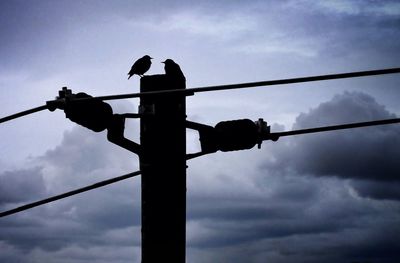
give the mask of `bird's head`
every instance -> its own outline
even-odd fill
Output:
[[[163,63],[167,65],[170,64],[175,64],[175,62],[171,59],[167,59],[164,61],[160,63]]]
[[[149,60],[154,59],[148,55],[146,55],[142,58],[145,58]]]

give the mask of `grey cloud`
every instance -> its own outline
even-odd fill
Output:
[[[380,200],[400,200],[400,182],[386,182],[366,180],[355,180],[351,182],[351,185],[357,192],[361,197],[370,198]]]
[[[44,156],[39,158],[44,162],[49,163],[57,167],[66,167],[68,172],[69,167],[76,169],[77,174],[84,174],[92,171],[96,169],[101,169],[107,166],[107,148],[109,144],[106,140],[105,133],[96,134],[92,133],[84,128],[77,125],[72,132],[66,131],[64,134],[62,143],[53,149],[46,152]],[[84,143],[84,147],[80,146]]]
[[[278,53],[280,49],[307,55],[333,59],[338,58],[361,62],[365,65],[389,63],[396,65],[399,56],[392,56],[399,47],[398,39],[400,34],[398,15],[391,15],[384,12],[379,13],[361,11],[365,9],[376,11],[380,9],[373,6],[388,6],[379,10],[390,9],[392,1],[388,1],[384,4],[372,0],[370,5],[360,1],[342,1],[338,2],[316,1],[287,1],[278,5],[273,5],[272,10],[284,14],[270,20],[264,17],[265,12],[270,12],[271,7],[262,5],[254,12],[258,14],[258,25],[269,28],[269,34],[258,34],[247,38],[257,40],[256,49],[267,51],[269,46]],[[351,9],[360,11],[350,15],[345,12],[340,12],[342,7],[347,6]],[[242,47],[255,46],[248,41]]]
[[[349,1],[337,1],[333,2],[319,1],[309,1],[308,4],[325,12],[330,13],[334,13],[346,16],[358,16],[362,15],[379,16],[395,16],[400,14],[398,2],[391,0],[378,1],[370,0],[364,1],[354,0]]]
[[[194,184],[188,190],[188,262],[355,262],[359,261],[398,262],[398,203],[382,199],[398,199],[395,190],[396,180],[395,164],[381,156],[386,153],[397,154],[398,142],[391,139],[398,135],[393,126],[332,133],[320,136],[282,138],[271,147],[266,142],[258,155],[264,154],[269,158],[261,169],[250,160],[257,154],[247,155],[243,152],[238,159],[222,159],[206,157],[205,165],[195,168],[203,177],[210,176],[201,184]],[[101,82],[88,84],[89,79],[67,77],[75,86],[90,85],[98,93],[119,93],[108,89],[124,85],[105,75],[113,71],[118,77],[121,71],[116,65],[126,59],[125,50],[137,52],[144,48],[152,48],[165,55],[171,52],[177,56],[187,56],[186,65],[192,65],[193,77],[204,69],[199,85],[214,82],[257,79],[269,76],[273,77],[316,68],[343,71],[332,64],[332,57],[341,58],[347,66],[372,65],[379,58],[386,63],[398,61],[398,21],[395,17],[331,16],[306,8],[302,9],[285,7],[286,1],[279,7],[264,1],[252,2],[212,1],[199,3],[170,1],[166,7],[162,1],[142,2],[65,2],[57,1],[56,10],[44,7],[50,18],[38,18],[34,24],[31,15],[11,13],[3,19],[10,22],[12,16],[23,20],[19,26],[5,28],[4,35],[16,33],[3,46],[1,53],[11,60],[0,67],[30,68],[34,59],[54,70],[53,66],[66,74],[71,69]],[[31,210],[17,216],[0,220],[0,262],[140,262],[140,186],[137,178]],[[61,144],[31,162],[40,165],[44,182],[49,186],[48,196],[137,169],[137,158],[105,141],[105,133],[95,134],[76,126],[72,131],[67,132]],[[243,39],[229,38],[220,46],[195,37],[158,31],[152,32],[132,25],[121,27],[121,17],[127,21],[152,20],[156,25],[172,14],[191,14],[196,13],[213,15],[236,14],[252,17],[257,25],[251,24],[251,30],[238,31]],[[365,94],[345,94],[338,97],[326,105],[300,117],[297,122],[298,128],[394,116]],[[277,46],[289,45],[295,51],[311,50],[318,56],[308,64],[302,59],[293,63],[292,53],[286,57],[280,53],[268,61],[263,57],[222,55],[233,45],[270,44],[270,38],[276,39]],[[388,166],[379,183],[373,170],[382,168],[367,160],[385,161]],[[225,161],[231,166],[221,180],[212,177]],[[26,198],[38,197],[47,193],[28,184],[26,192],[32,191]],[[210,64],[221,70],[212,75],[208,70]],[[29,10],[31,4],[23,3],[20,7]],[[153,44],[164,43],[163,39],[173,44],[161,46]],[[34,66],[41,75],[46,75],[42,68]],[[367,175],[371,183],[364,181],[361,172]],[[96,64],[100,63],[103,71],[95,71]],[[235,71],[225,65],[240,65]],[[344,145],[344,155],[336,145]],[[74,46],[73,50],[63,50],[67,45]],[[345,164],[334,170],[338,161]],[[48,5],[45,0],[35,6]],[[47,29],[51,36],[42,37]],[[47,19],[54,21],[49,29]],[[214,111],[206,118],[215,118]],[[325,153],[333,158],[324,160]],[[222,31],[226,26],[221,18]],[[246,169],[238,168],[239,161]],[[27,38],[27,31],[35,36]],[[330,58],[321,64],[321,58]],[[303,98],[294,101],[301,104]],[[283,128],[274,125],[273,130]],[[101,91],[99,86],[108,86]],[[340,180],[351,177],[351,181]],[[361,180],[353,181],[354,176]],[[348,146],[357,145],[357,149]]]
[[[283,170],[292,169],[301,174],[309,174],[319,176],[334,176],[346,178],[372,179],[382,181],[399,180],[399,171],[397,161],[400,151],[399,129],[397,125],[388,125],[386,126],[328,132],[322,134],[304,135],[292,138],[288,144],[276,156],[277,162],[267,164]],[[293,125],[294,129],[307,128],[355,122],[394,118],[396,116],[390,113],[370,96],[362,93],[346,93],[336,96],[330,101],[322,104],[306,113],[300,114]]]
[[[394,218],[392,220],[386,221],[389,215],[386,210],[382,215],[378,212],[384,212],[380,210],[374,212],[367,216],[362,216],[353,214],[343,220],[343,225],[337,228],[337,231],[327,231],[323,228],[314,227],[314,231],[309,231],[316,222],[311,218],[305,220],[301,216],[297,219],[308,225],[308,228],[300,228],[298,222],[294,222],[293,229],[298,231],[298,233],[289,235],[279,236],[272,236],[274,227],[269,228],[271,236],[265,236],[252,240],[248,239],[241,243],[225,242],[223,246],[208,247],[208,249],[199,249],[194,246],[189,246],[189,251],[196,255],[191,262],[202,262],[201,259],[207,258],[209,262],[266,262],[292,262],[295,258],[295,262],[396,262],[399,254],[395,252],[398,247],[396,240],[399,234],[399,229]],[[352,204],[345,205],[346,200],[339,206],[348,214],[355,205],[352,199],[348,199]],[[238,232],[247,226],[244,225],[236,227],[232,226],[228,233]],[[218,239],[222,235],[226,234],[217,228],[214,238]],[[336,221],[332,218],[326,217],[325,222],[327,226]],[[330,210],[327,206],[321,213]],[[371,212],[375,209],[371,207]],[[396,214],[393,210],[392,215]]]
[[[46,192],[45,183],[42,175],[41,168],[36,168],[21,170],[7,171],[0,174],[0,206],[9,203],[17,203],[25,201],[32,200],[32,196],[42,196]]]
[[[93,228],[102,229],[116,229],[123,228],[131,226],[138,226],[140,223],[140,213],[137,212],[140,211],[138,203],[139,200],[124,200],[112,198],[113,194],[112,192],[106,195],[98,194],[96,200],[100,200],[101,206],[98,201],[94,202],[91,200],[84,206],[86,207],[81,207],[79,213],[79,217],[82,221],[82,223],[89,225]],[[126,196],[128,193],[124,191]]]
[[[343,181],[332,178],[324,178],[304,177],[296,175],[279,175],[262,173],[257,184],[259,188],[258,196],[255,192],[240,195],[236,201],[228,198],[229,192],[219,194],[219,197],[193,196],[189,195],[188,218],[189,237],[188,244],[191,248],[202,248],[213,249],[221,247],[240,246],[263,240],[278,240],[293,236],[303,236],[306,241],[309,235],[340,232],[345,228],[360,228],[356,218],[375,217],[368,205],[360,203],[351,196]],[[258,197],[248,198],[253,195]]]
[[[17,214],[0,220],[0,239],[7,248],[22,254],[20,262],[28,262],[27,257],[39,251],[44,260],[60,255],[69,247],[73,246],[94,248],[98,246],[110,247],[119,246],[124,247],[128,243],[138,246],[140,242],[140,228],[135,227],[140,223],[140,193],[137,179],[129,179],[130,182],[120,183],[75,196]],[[37,200],[54,195],[135,170],[135,159],[132,154],[109,143],[103,134],[87,133],[83,127],[76,127],[64,134],[64,138],[61,144],[39,157],[32,158],[31,162],[39,165],[43,168],[28,168],[23,171],[12,171],[1,174],[0,194],[2,203],[9,202],[25,202]],[[129,240],[119,232],[125,230],[132,234]],[[0,261],[4,261],[8,257],[7,253],[0,253]],[[96,253],[88,257],[97,262]],[[79,257],[69,262],[79,262]],[[11,209],[14,204],[3,208]],[[53,260],[61,262],[61,258]],[[47,191],[44,185],[48,187]]]
[[[396,212],[386,210],[379,204],[370,205],[367,200],[354,198],[344,181],[336,178],[304,176],[285,173],[271,166],[266,169],[252,172],[246,168],[246,187],[242,186],[241,178],[237,178],[237,170],[216,177],[192,186],[206,191],[188,191],[188,261],[200,263],[202,258],[209,258],[208,262],[231,261],[263,262],[268,259],[273,262],[288,262],[296,258],[300,262],[317,262],[322,259],[326,262],[333,262],[333,259],[345,260],[359,257],[363,250],[375,245],[373,258],[383,258],[382,252],[395,250],[396,246],[387,246],[392,238],[382,236],[370,242],[362,242],[351,237],[365,235],[365,229],[395,226],[395,222],[387,221]],[[112,258],[112,250],[128,248],[136,251],[140,246],[139,189],[138,180],[131,182],[122,183],[78,196],[27,212],[1,222],[0,238],[7,247],[7,251],[18,251],[22,262],[28,262],[26,258],[34,254],[43,261],[64,262],[66,258],[71,262],[78,262],[84,258],[99,262]],[[43,157],[33,160],[43,166],[44,180],[51,185],[55,181],[59,182],[55,191],[65,190],[104,178],[129,168],[126,164],[135,162],[132,155],[116,149],[105,141],[104,134],[95,135],[81,127],[76,127],[67,134],[60,145],[49,151]],[[374,105],[374,101],[363,95],[350,93],[341,96],[359,98],[361,107]],[[138,254],[125,252],[135,261],[139,262]],[[82,248],[103,252],[82,254]],[[359,249],[357,253],[346,250],[346,246]],[[9,253],[0,254],[0,259],[9,259]],[[339,95],[335,101],[341,105],[343,101]],[[120,257],[119,262],[126,262],[126,257]],[[46,172],[52,172],[53,178],[46,176]],[[372,116],[384,110],[380,107]],[[90,149],[85,153],[78,153],[85,148]],[[248,255],[242,250],[253,251]],[[254,179],[254,185],[247,186]],[[391,254],[388,259],[397,257]],[[308,118],[303,116],[304,124]]]
[[[314,136],[280,139],[275,147],[268,147],[265,153],[271,156],[256,176],[249,176],[258,188],[248,193],[243,192],[234,199],[225,184],[217,195],[201,196],[197,194],[189,197],[189,232],[188,245],[194,262],[201,262],[200,258],[208,261],[289,262],[295,258],[297,262],[395,262],[398,258],[396,240],[400,232],[394,216],[399,208],[398,203],[389,203],[393,209],[386,210],[387,204],[360,197],[368,197],[378,199],[396,199],[396,173],[395,154],[390,162],[387,158],[379,159],[380,164],[372,164],[367,161],[376,158],[374,151],[378,150],[378,155],[385,154],[388,147],[398,148],[397,140],[391,141],[399,134],[395,126],[380,127],[380,132],[361,130],[353,134],[354,130],[341,134],[337,131],[318,138]],[[295,125],[296,129],[358,121],[395,117],[369,95],[346,92],[298,117]],[[386,173],[379,176],[369,170],[380,165],[384,165]],[[338,162],[348,160],[345,164],[336,169]],[[342,151],[334,149],[343,143],[344,147]],[[363,170],[363,176],[351,172]],[[360,180],[343,180],[341,178],[360,178]],[[385,193],[384,186],[392,183]],[[331,157],[326,160],[322,157],[326,154]],[[232,184],[232,189],[241,188]],[[392,231],[389,235],[385,234],[388,229]],[[368,177],[375,181],[364,181]],[[233,181],[225,180],[228,185]],[[352,190],[358,191],[356,196]],[[355,145],[354,149],[348,145]]]

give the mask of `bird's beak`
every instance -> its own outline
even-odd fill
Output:
[[[162,62],[160,63],[164,63],[165,65],[165,61],[164,61]]]
[[[153,59],[151,56],[150,59]]]

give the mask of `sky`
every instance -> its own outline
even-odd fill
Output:
[[[148,75],[164,73],[162,61],[169,57],[179,64],[186,75],[187,88],[396,67],[400,67],[400,1],[368,0],[198,1],[88,1],[2,0],[0,7],[0,117],[41,105],[54,98],[64,85],[76,92],[85,92],[94,96],[139,92],[139,76],[127,80],[127,73],[135,60],[147,54],[154,58]],[[281,138],[277,142],[265,141],[260,149],[212,154],[188,161],[187,178],[187,262],[273,262],[400,262],[400,212],[400,169],[397,161],[400,151],[400,127],[396,125],[383,126]],[[0,219],[0,262],[53,262],[57,263],[106,262],[141,262],[140,177],[125,181]],[[96,133],[70,122],[60,110],[54,112],[44,111],[1,124],[0,131],[0,211],[5,210],[139,169],[137,156],[107,141],[106,132]],[[214,125],[221,121],[247,118],[253,120],[264,118],[274,131],[289,130],[398,117],[400,113],[400,75],[390,75],[196,94],[186,99],[188,120]],[[139,102],[136,98],[110,102],[115,113],[137,112]],[[139,120],[129,120],[124,134],[131,139],[139,142]],[[199,151],[198,133],[187,130],[187,152]]]

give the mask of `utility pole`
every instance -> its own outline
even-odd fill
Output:
[[[47,101],[45,105],[11,115],[0,119],[1,123],[46,109],[51,111],[62,109],[68,119],[95,132],[107,131],[107,140],[140,156],[140,171],[117,177],[12,209],[0,213],[0,217],[10,215],[80,193],[84,192],[142,174],[142,263],[168,262],[185,263],[186,233],[186,160],[220,151],[224,152],[251,149],[256,145],[260,148],[264,140],[278,141],[279,137],[388,124],[400,123],[400,118],[353,123],[271,133],[269,125],[261,118],[256,121],[245,119],[222,121],[213,126],[186,120],[186,96],[192,95],[196,92],[245,88],[260,86],[295,83],[396,73],[400,73],[400,68],[356,72],[268,81],[236,84],[187,89],[184,94],[178,89],[186,89],[185,78],[178,65],[170,64],[170,70],[165,69],[168,74],[141,77],[141,93],[94,97],[82,92],[75,94],[65,86],[59,91],[59,95],[55,100]],[[120,99],[140,97],[139,113],[114,114],[111,106],[102,100]],[[141,118],[140,136],[141,145],[124,137],[125,118]],[[201,147],[201,152],[186,154],[186,128],[198,130]],[[170,91],[165,93],[157,91]]]
[[[185,99],[184,95],[171,94],[167,95],[147,96],[141,97],[139,111],[142,116],[140,128],[140,139],[142,151],[140,157],[140,162],[142,190],[142,263],[166,262],[185,263],[186,229],[186,130],[185,126],[186,114]],[[141,77],[141,92],[177,89],[185,89],[185,80],[167,75],[152,75]]]

